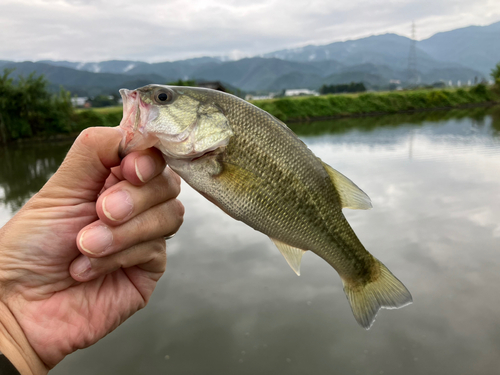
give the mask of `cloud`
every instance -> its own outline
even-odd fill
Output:
[[[237,57],[248,56],[269,52],[274,50],[311,44],[321,44],[388,32],[394,32],[404,35],[409,35],[411,21],[416,20],[419,39],[428,37],[434,33],[473,24],[488,24],[500,19],[500,10],[495,0],[479,0],[473,3],[463,0],[435,0],[426,4],[416,0],[355,0],[347,2],[319,0],[295,2],[284,0],[266,1],[262,0],[246,1],[234,0],[150,1],[146,3],[127,0],[118,1],[84,0],[20,0],[14,1],[3,1],[0,5],[0,22],[2,26],[0,37],[0,59],[19,60],[57,59],[80,61],[99,61],[109,59],[132,59],[147,61],[160,61],[207,55],[231,55]]]

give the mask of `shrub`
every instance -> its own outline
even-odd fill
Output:
[[[43,76],[35,76],[35,72],[26,77],[19,76],[17,81],[10,77],[13,70],[6,69],[0,77],[0,143],[5,143],[12,140],[39,135],[62,133],[71,131],[71,125],[73,113],[69,92],[62,90],[57,94],[51,94],[48,90],[48,83]]]
[[[382,93],[366,93],[358,95],[329,95],[317,97],[306,97],[284,98],[269,100],[259,100],[252,103],[270,113],[283,121],[290,120],[301,120],[314,118],[347,115],[355,113],[367,113],[380,112],[389,113],[428,108],[451,107],[471,103],[479,103],[489,101],[494,98],[491,90],[483,84],[479,84],[470,89],[446,90],[433,89]]]
[[[497,88],[500,88],[500,61],[493,70],[492,68],[492,70],[491,75],[494,81]]]

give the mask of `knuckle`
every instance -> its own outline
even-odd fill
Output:
[[[87,145],[90,143],[92,143],[94,138],[95,133],[95,129],[93,128],[86,128],[81,132],[76,141],[76,143]]]
[[[165,253],[166,255],[166,243],[164,239],[162,238],[160,238],[152,242],[152,251],[156,254],[160,254]]]
[[[172,173],[174,178],[176,182],[179,186],[180,188],[181,183],[181,179],[179,175],[176,173],[174,172]]]
[[[115,257],[111,257],[110,259],[91,259],[92,268],[92,272],[94,275],[94,277],[102,275],[110,274],[110,273],[114,272],[122,267],[120,260]]]
[[[165,272],[166,268],[166,266],[167,258],[165,253],[163,253],[157,255],[155,260],[154,260],[157,264],[158,268],[158,272],[163,273]]]
[[[154,269],[158,272],[162,273],[165,272],[167,259],[166,251],[166,247],[165,246],[161,246],[157,243],[160,241],[155,241],[156,245],[151,246],[155,249],[151,252],[148,262],[150,264],[154,264]],[[166,242],[162,239],[158,239],[162,241],[161,242],[165,243]],[[159,252],[158,249],[162,249]]]
[[[177,217],[177,219],[179,222],[179,227],[182,223],[184,218],[185,208],[183,204],[178,199],[174,199],[172,202],[173,207],[173,211]]]
[[[179,186],[179,190],[180,188],[181,180],[180,176],[176,173],[169,167],[168,166],[165,170],[165,172],[169,178],[170,177],[173,180],[175,184]]]
[[[173,197],[177,197],[180,193],[181,189],[180,184],[180,180],[178,180],[174,178],[170,178],[169,181],[169,186],[173,195]]]

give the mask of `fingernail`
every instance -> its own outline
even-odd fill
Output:
[[[107,227],[103,226],[97,226],[83,232],[80,238],[79,243],[81,248],[85,251],[92,254],[99,254],[105,251],[111,245],[113,240],[113,236],[111,232]]]
[[[122,220],[132,213],[133,209],[133,203],[131,197],[127,191],[122,190],[113,193],[105,197],[102,202],[102,208],[104,213],[109,219],[113,221],[117,221]]]
[[[139,157],[135,161],[135,167],[136,173],[141,182],[145,182],[149,181],[153,177],[155,170],[155,162],[150,156],[144,155]]]
[[[77,275],[77,276],[81,276],[85,273],[91,269],[91,264],[89,259],[85,256],[82,256],[76,260],[73,264],[73,273]]]

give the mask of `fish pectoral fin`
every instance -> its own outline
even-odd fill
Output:
[[[308,250],[304,250],[290,246],[278,240],[271,238],[271,239],[284,257],[287,262],[296,274],[300,277],[300,267],[301,261],[303,254]]]
[[[342,174],[323,162],[322,163],[323,165],[340,196],[341,202],[343,208],[360,209],[366,210],[373,207],[370,199],[366,193],[365,193],[349,179]]]

